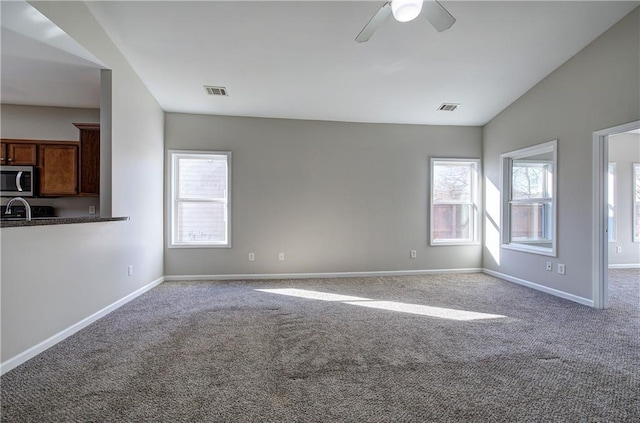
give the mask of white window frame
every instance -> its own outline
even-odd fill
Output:
[[[640,233],[636,233],[635,227],[636,219],[636,211],[640,205],[640,201],[636,197],[636,190],[640,188],[636,187],[638,179],[638,175],[640,175],[640,163],[633,163],[633,176],[632,187],[633,191],[632,195],[633,201],[632,200],[633,205],[632,216],[632,234],[633,242],[640,242]]]
[[[613,212],[612,223],[610,226],[608,223],[608,242],[617,242],[617,169],[617,164],[609,161],[607,171],[608,176],[607,181],[608,188],[607,211],[608,209],[607,218],[607,222],[609,222],[609,215]],[[610,181],[610,180],[612,174],[614,180]]]
[[[480,205],[479,201],[480,183],[481,179],[480,174],[480,159],[444,158],[439,158],[435,157],[430,159],[430,220],[429,237],[431,246],[475,245],[479,244],[480,236]],[[464,165],[471,166],[476,178],[472,178],[471,185],[470,202],[439,201],[434,200],[434,184],[435,180],[434,176],[435,164],[440,163],[453,163],[457,165]],[[461,204],[470,206],[470,239],[434,239],[434,206],[439,204]]]
[[[557,168],[557,139],[551,141],[525,148],[506,153],[501,154],[501,211],[501,248],[548,256],[557,257],[557,183],[558,179]],[[526,244],[515,241],[511,242],[511,221],[510,206],[512,202],[511,196],[512,192],[511,186],[512,182],[512,164],[513,160],[523,159],[552,151],[552,172],[553,178],[552,182],[551,215],[551,227],[550,231],[551,241],[551,248],[539,246],[530,243]],[[535,200],[547,201],[547,198]],[[527,200],[530,202],[534,202],[534,200]]]
[[[168,150],[169,176],[170,191],[169,196],[168,248],[231,248],[231,151],[205,151],[183,150]],[[178,198],[177,162],[179,158],[190,157],[225,156],[227,165],[227,185],[226,198],[196,199]],[[186,202],[216,202],[225,204],[226,238],[224,242],[218,241],[200,241],[180,242],[176,241],[177,236],[176,232],[178,215],[177,210],[178,203],[183,201]]]

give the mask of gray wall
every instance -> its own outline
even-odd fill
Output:
[[[34,2],[37,8],[113,70],[112,112],[113,214],[132,218],[126,222],[118,222],[1,229],[1,282],[2,286],[1,309],[1,361],[5,362],[123,298],[163,276],[163,186],[163,141],[164,113],[123,57],[97,23],[83,2]],[[134,265],[134,276],[127,277],[127,265]]]
[[[1,104],[0,109],[0,137],[6,138],[68,141],[79,141],[79,131],[72,123],[100,123],[100,109],[94,109],[55,107],[50,107]],[[28,200],[31,205],[46,205],[54,207],[57,216],[78,216],[89,215],[89,206],[94,206],[99,215],[99,199],[89,197],[65,198],[36,198]],[[0,201],[3,205],[7,203],[8,199],[3,197]]]
[[[1,104],[0,109],[0,119],[1,123],[0,134],[2,138],[19,138],[45,140],[79,141],[79,131],[72,123],[100,123],[100,109],[95,109],[60,107],[52,107],[21,105]]]
[[[437,269],[479,268],[481,263],[481,245],[428,247],[428,165],[430,156],[476,158],[481,156],[481,129],[477,127],[447,127],[408,125],[370,124],[225,117],[168,113],[166,117],[166,149],[223,150],[232,151],[232,249],[166,249],[166,275],[206,275],[383,271]],[[256,254],[255,263],[247,260],[248,251]],[[278,261],[278,252],[285,252],[285,261]],[[417,259],[410,259],[411,249],[417,250]]]
[[[483,154],[485,173],[485,196],[488,204],[485,222],[485,243],[483,262],[485,268],[588,299],[593,299],[591,270],[592,256],[592,138],[595,131],[640,119],[640,33],[639,10],[636,9],[502,112],[483,128]],[[499,211],[490,206],[499,194],[499,154],[547,141],[558,138],[558,257],[550,260],[554,263],[554,272],[544,271],[548,257],[498,248],[496,234],[500,220]],[[566,275],[559,275],[556,271],[557,262],[566,264]]]
[[[609,136],[609,162],[616,163],[616,194],[615,198],[616,210],[616,241],[609,243],[609,265],[621,267],[627,265],[636,266],[640,265],[640,242],[633,242],[633,163],[640,163],[640,134],[627,133]],[[617,253],[617,247],[621,247],[621,253]]]

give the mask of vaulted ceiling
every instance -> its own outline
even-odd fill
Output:
[[[447,32],[437,32],[422,15],[410,23],[399,23],[390,16],[367,43],[357,43],[353,39],[385,1],[149,1],[139,2],[118,1],[112,2],[86,2],[89,8],[165,111],[225,115],[344,121],[460,125],[483,125],[636,7],[639,2],[587,1],[548,2],[498,1],[444,1],[440,3],[458,20]],[[45,37],[29,35],[27,30],[18,30],[6,20],[6,2],[2,2],[2,101],[6,103],[58,105],[84,107],[97,106],[97,69],[104,66],[92,55],[53,45]],[[208,96],[203,85],[225,86],[229,96]],[[454,113],[435,110],[445,102],[461,104]],[[66,85],[76,86],[77,90],[57,89]]]

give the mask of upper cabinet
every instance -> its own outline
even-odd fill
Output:
[[[39,196],[74,196],[78,194],[78,145],[74,145],[70,144],[41,144],[39,147],[39,154],[40,158],[39,163]]]
[[[74,124],[79,130],[79,141],[26,140],[10,139],[1,139],[1,165],[29,165],[38,167],[37,185],[39,188],[38,195],[42,197],[99,196],[100,178],[100,124]]]
[[[100,185],[100,124],[73,123],[80,130],[79,139],[80,143],[79,148],[79,195],[88,196],[98,196]]]
[[[37,146],[33,143],[24,143],[2,142],[1,145],[0,164],[5,165],[31,165],[35,166],[37,163]]]

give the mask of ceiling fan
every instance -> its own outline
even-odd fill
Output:
[[[442,32],[448,29],[455,23],[456,19],[436,0],[390,0],[383,4],[373,17],[369,21],[357,36],[355,40],[360,43],[368,41],[383,22],[384,22],[391,13],[398,22],[407,22],[415,19],[423,9],[427,19],[435,28],[438,32]]]

